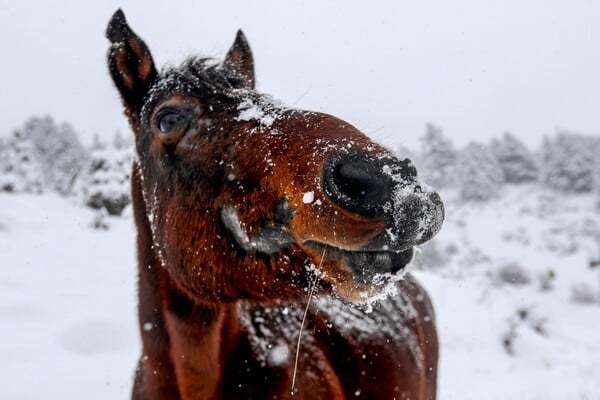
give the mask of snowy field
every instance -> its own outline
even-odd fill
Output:
[[[460,204],[451,192],[445,194],[448,211],[447,222],[434,244],[426,246],[414,262],[415,273],[428,289],[435,303],[441,340],[439,399],[600,399],[600,270],[589,269],[588,260],[600,257],[598,244],[600,236],[599,201],[597,194],[562,197],[527,186],[507,187],[501,198],[479,206]],[[133,372],[140,347],[136,324],[134,231],[130,208],[126,209],[123,218],[108,218],[109,230],[93,230],[94,212],[55,195],[32,196],[0,194],[0,325],[2,333],[0,344],[0,399],[125,399],[129,397]]]

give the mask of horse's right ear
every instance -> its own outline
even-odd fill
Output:
[[[109,21],[106,32],[106,36],[112,44],[108,53],[108,62],[109,70],[113,80],[119,91],[126,109],[126,113],[130,119],[130,123],[137,123],[144,99],[157,76],[157,72],[150,51],[141,38],[137,36],[129,26],[121,9],[118,9]]]
[[[243,78],[246,84],[250,88],[255,88],[255,82],[254,65],[253,56],[250,47],[246,38],[242,31],[238,30],[235,40],[225,57],[224,62],[225,66],[231,70],[235,74]]]

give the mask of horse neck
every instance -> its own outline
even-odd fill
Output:
[[[223,392],[224,368],[238,344],[240,333],[240,328],[237,316],[237,307],[233,304],[196,304],[191,301],[168,282],[163,282],[162,288],[163,292],[164,314],[166,330],[169,338],[170,356],[173,363],[176,377],[182,398],[190,399],[194,398],[215,398]]]
[[[177,287],[169,275],[167,269],[162,266],[154,250],[151,229],[142,191],[142,179],[139,167],[135,164],[132,175],[132,200],[137,231],[137,238],[139,285],[139,298],[138,311],[140,328],[142,335],[145,380],[153,382],[158,387],[170,386],[172,391],[184,392],[205,393],[204,398],[212,398],[219,390],[224,362],[234,349],[240,335],[240,328],[237,316],[237,308],[236,304],[200,303],[194,301]]]

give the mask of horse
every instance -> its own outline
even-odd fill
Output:
[[[139,319],[142,349],[132,388],[132,399],[435,399],[438,347],[433,307],[427,293],[405,268],[412,258],[414,247],[429,240],[439,231],[444,217],[443,203],[437,193],[418,179],[416,169],[409,159],[399,159],[348,123],[328,114],[289,108],[255,89],[254,58],[241,30],[222,61],[194,56],[181,64],[158,71],[146,43],[130,28],[120,8],[110,19],[105,35],[109,39],[108,66],[136,140],[131,182],[133,214],[137,232]]]

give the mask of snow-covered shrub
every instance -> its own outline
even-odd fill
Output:
[[[557,133],[553,139],[545,138],[542,149],[542,163],[543,181],[549,186],[555,189],[565,192],[584,192],[591,191],[595,184],[594,170],[595,158],[598,158],[597,148],[598,144],[598,138],[572,133],[562,131]]]
[[[507,284],[519,286],[523,286],[529,284],[531,280],[530,276],[527,272],[524,267],[519,264],[513,262],[500,267],[495,275],[495,279],[498,283],[503,284]]]
[[[436,188],[441,188],[451,186],[455,183],[456,152],[451,141],[443,136],[441,129],[431,124],[427,124],[424,136],[420,139],[421,143],[421,152],[419,159],[421,171],[421,175],[426,182]]]
[[[90,153],[90,161],[86,175],[85,183],[82,189],[85,203],[93,209],[105,209],[111,215],[120,215],[125,207],[131,202],[130,195],[130,175],[132,159],[132,147],[124,145],[120,139],[115,139],[111,145],[101,142],[96,135]]]
[[[589,283],[582,282],[571,286],[571,298],[573,302],[584,304],[592,304],[600,302],[600,290],[593,288]]]
[[[523,347],[521,346],[517,346],[517,339],[521,336],[526,336],[529,332],[533,332],[537,336],[548,336],[547,324],[548,320],[547,318],[536,314],[530,307],[521,307],[516,309],[513,315],[508,318],[508,329],[502,336],[502,344],[507,354],[511,356],[515,356],[517,352],[517,347]]]
[[[540,272],[538,275],[538,279],[540,286],[540,290],[543,291],[549,291],[553,289],[554,287],[554,283],[556,276],[556,275],[553,269],[548,269],[548,270],[544,272]]]
[[[509,183],[518,183],[537,180],[539,173],[539,169],[532,155],[522,142],[510,133],[505,132],[500,139],[493,139],[491,143],[490,149],[497,159],[503,171],[505,181]]]
[[[502,169],[498,161],[491,151],[483,145],[471,142],[459,153],[456,169],[461,198],[468,201],[486,201],[498,195],[504,178]]]
[[[107,230],[111,227],[110,226],[107,220],[107,216],[108,216],[106,209],[100,209],[96,214],[91,224],[91,227],[96,230]]]

